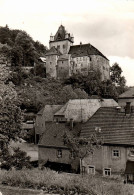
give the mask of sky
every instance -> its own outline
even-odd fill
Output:
[[[18,0],[0,0],[0,26],[8,25],[10,29],[18,29],[25,30],[35,41],[37,40],[44,44],[45,46],[49,47],[50,34],[55,34],[61,24],[65,26],[66,30],[74,35],[74,44],[85,43],[90,43],[102,52],[110,61],[111,67],[116,61],[122,69],[122,76],[125,76],[128,86],[134,86],[134,0],[81,0],[83,1],[75,0]]]

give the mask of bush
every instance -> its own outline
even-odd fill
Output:
[[[105,194],[112,195],[129,195],[133,193],[134,187],[133,185],[124,185],[122,181],[118,179],[112,179],[108,178],[106,179],[102,177],[89,175],[85,176],[78,175],[68,174],[63,173],[59,174],[57,172],[47,169],[42,170],[36,169],[26,170],[28,169],[23,169],[18,171],[14,170],[1,172],[0,177],[0,182],[12,186],[27,188],[42,189],[49,193],[56,193],[68,195],[72,194],[85,195],[83,194],[94,195],[107,195]]]
[[[0,167],[3,169],[9,170],[10,169],[14,168],[19,170],[23,168],[23,167],[30,168],[31,168],[30,159],[29,155],[28,157],[26,153],[26,152],[20,150],[20,148],[14,148],[14,152],[13,155],[10,154],[7,149],[5,149],[3,150],[1,155],[2,157],[2,162]]]

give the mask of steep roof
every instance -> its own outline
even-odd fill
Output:
[[[54,115],[63,105],[46,105],[43,110],[43,113],[42,113],[44,116],[46,122],[53,121],[53,117]]]
[[[71,39],[70,33],[68,33],[66,31],[64,26],[63,25],[59,25],[61,26],[59,27],[57,32],[56,33],[54,37],[54,41],[61,41],[66,39],[65,34],[66,36],[66,32],[68,35],[68,38],[66,38],[72,42]]]
[[[102,99],[104,100],[96,99],[73,99],[75,100],[70,100],[58,111],[53,115],[58,116],[64,116],[67,120],[68,122],[71,118],[72,119],[77,122],[85,122],[101,107],[109,107],[113,106],[117,107],[118,106],[117,102],[116,102],[112,99]]]
[[[70,129],[63,123],[47,122],[46,125],[46,130],[43,135],[39,143],[39,146],[57,147],[60,147],[67,148],[64,144],[63,137],[64,133]]]
[[[46,52],[45,56],[54,55],[61,55],[61,54],[54,46],[52,47],[51,48],[51,49],[47,51],[47,54]]]
[[[119,98],[134,98],[134,87],[131,88],[120,95]]]
[[[96,128],[99,128],[101,132],[101,137],[102,137],[105,144],[115,144],[130,145],[134,145],[134,113],[128,116],[125,115],[125,113],[121,112],[116,108],[112,107],[110,108],[106,107],[102,107],[84,124],[82,124],[81,135],[79,136],[86,138],[90,137],[90,135],[94,132]]]
[[[79,57],[86,56],[95,55],[99,55],[103,57],[108,60],[106,57],[107,56],[105,56],[97,49],[89,43],[88,44],[84,44],[76,45],[70,47],[69,54],[71,54],[73,58],[74,57]]]

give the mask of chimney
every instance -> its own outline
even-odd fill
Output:
[[[80,42],[80,45],[82,45],[82,42]]]
[[[127,114],[131,114],[131,104],[130,106],[131,102],[126,102],[125,111],[126,116]]]
[[[73,125],[74,127],[73,120],[73,119],[70,119],[70,129],[73,130]]]

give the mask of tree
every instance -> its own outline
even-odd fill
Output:
[[[82,90],[79,88],[73,89],[71,85],[66,85],[68,86],[64,86],[63,89],[62,88],[59,94],[59,97],[61,101],[61,103],[65,103],[69,101],[71,99],[84,99],[88,98],[88,94],[83,90]]]
[[[28,156],[27,156],[26,152],[25,152],[19,149],[21,148],[14,148],[13,150],[13,154],[10,154],[8,150],[6,148],[0,152],[0,155],[2,159],[1,160],[2,162],[0,166],[2,168],[8,170],[12,168],[16,168],[18,170],[22,169],[23,167],[30,168],[31,168],[30,159],[31,158]]]
[[[74,158],[76,158],[80,159],[80,164],[82,167],[82,160],[86,157],[91,154],[93,154],[93,153],[96,148],[100,148],[101,147],[103,143],[100,132],[98,131],[100,130],[96,130],[89,138],[83,138],[72,133],[73,132],[68,132],[66,131],[63,136],[63,140],[65,144],[69,147],[70,151],[74,153]]]
[[[64,83],[68,85],[70,85],[71,84],[73,88],[80,88],[84,90],[89,96],[93,95],[97,95],[100,94],[100,88],[101,78],[101,74],[99,70],[95,71],[95,70],[93,71],[88,73],[88,75],[84,75],[80,74],[81,73],[72,76],[68,79],[66,79]]]
[[[0,79],[0,134],[5,137],[5,139],[7,143],[7,145],[9,144],[10,140],[15,139],[18,137],[21,130],[21,111],[19,107],[19,103],[17,98],[17,94],[14,87],[13,83],[10,82],[8,83],[9,70],[10,69],[5,66],[1,66],[0,71],[1,78]]]
[[[110,69],[110,74],[111,80],[115,85],[120,86],[125,86],[126,81],[125,78],[126,77],[121,76],[122,70],[118,63],[114,63],[112,67]]]
[[[22,48],[23,57],[22,64],[24,66],[34,66],[34,62],[38,59],[38,55],[34,46],[34,42],[30,36],[25,32],[23,31],[24,32],[19,32],[17,35],[16,39],[15,40],[15,47],[19,46],[20,47]]]
[[[11,55],[10,53],[11,57],[11,65],[14,66],[21,66],[22,65],[23,57],[23,50],[21,46],[14,46],[11,50]]]

